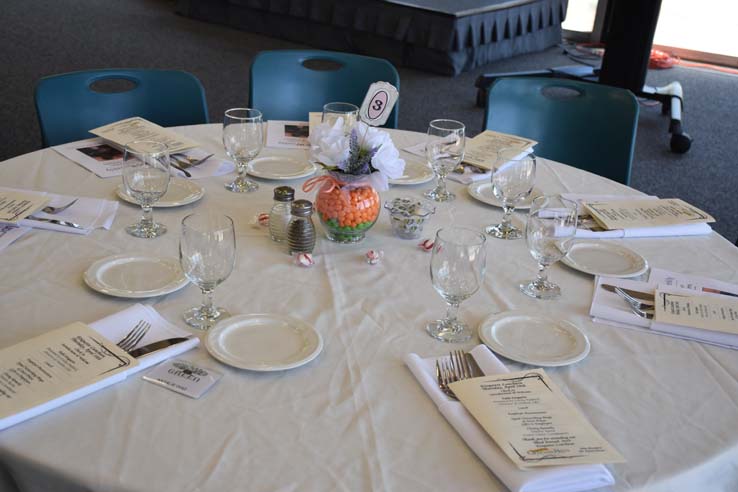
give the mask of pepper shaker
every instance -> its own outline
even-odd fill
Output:
[[[313,204],[308,200],[300,199],[302,200],[295,200],[292,204],[292,218],[289,223],[287,229],[287,241],[289,248],[289,254],[298,253],[312,253],[315,245],[316,237],[315,229],[312,220]]]

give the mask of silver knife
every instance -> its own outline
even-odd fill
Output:
[[[26,219],[30,221],[42,222],[49,223],[57,225],[79,229],[85,229],[85,227],[70,221],[64,221],[66,220],[44,218],[33,216],[28,216]]]
[[[641,300],[653,303],[655,300],[654,295],[630,289],[619,287],[623,291],[633,297]],[[610,292],[616,293],[615,286],[607,284],[601,284],[601,287]]]
[[[177,337],[162,340],[148,344],[144,346],[134,349],[128,352],[132,357],[137,358],[155,351],[186,341],[191,339],[193,337]]]

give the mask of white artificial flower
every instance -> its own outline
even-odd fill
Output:
[[[311,155],[313,159],[330,167],[337,167],[339,163],[345,161],[349,155],[349,138],[343,133],[343,118],[338,118],[332,127],[329,123],[322,123],[314,128],[310,133],[308,140],[311,145]]]
[[[405,166],[405,161],[399,158],[399,152],[394,145],[390,138],[388,139],[376,152],[372,159],[372,166],[390,179],[395,179],[399,178],[403,175]]]

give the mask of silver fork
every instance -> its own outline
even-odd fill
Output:
[[[447,358],[436,360],[436,374],[439,387],[446,395],[455,400],[458,399],[448,385],[455,382],[474,377],[474,372],[469,362],[466,358],[466,354],[460,350],[449,352],[448,360]]]
[[[614,291],[630,304],[639,308],[644,309],[652,309],[655,304],[655,300],[654,302],[638,299],[629,294],[620,287],[614,287]]]
[[[77,202],[79,198],[77,198],[72,201],[62,206],[55,207],[51,206],[47,206],[41,209],[42,212],[49,214],[56,214],[61,212],[67,209],[73,205]]]
[[[653,320],[655,312],[653,308],[643,308],[631,303],[629,303],[632,312],[638,316],[649,320]]]
[[[135,326],[124,338],[119,341],[116,345],[127,352],[135,348],[147,333],[151,326],[149,322],[142,320],[140,320]]]
[[[170,156],[182,166],[180,167],[187,168],[196,166],[207,160],[215,154],[212,153],[201,158],[195,158],[182,154],[178,154]]]

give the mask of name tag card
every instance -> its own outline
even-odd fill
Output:
[[[399,96],[398,90],[391,84],[387,82],[375,82],[370,86],[359,111],[360,120],[371,126],[381,126],[386,122]]]
[[[673,294],[657,291],[655,297],[657,301],[654,313],[654,322],[665,323],[733,334],[738,334],[738,299],[724,296],[692,296]]]
[[[698,223],[709,223],[715,221],[713,217],[701,210],[679,199],[664,199],[652,200],[623,200],[607,202],[593,202],[584,204],[591,216],[606,230],[683,225]]]
[[[449,385],[457,397],[508,457],[521,469],[535,467],[560,465],[616,463],[626,461],[587,421],[541,369],[501,374],[464,380]]]
[[[189,361],[181,360],[169,360],[157,366],[143,377],[144,380],[164,387],[173,391],[195,399],[199,398],[221,379],[222,373],[198,366]]]

